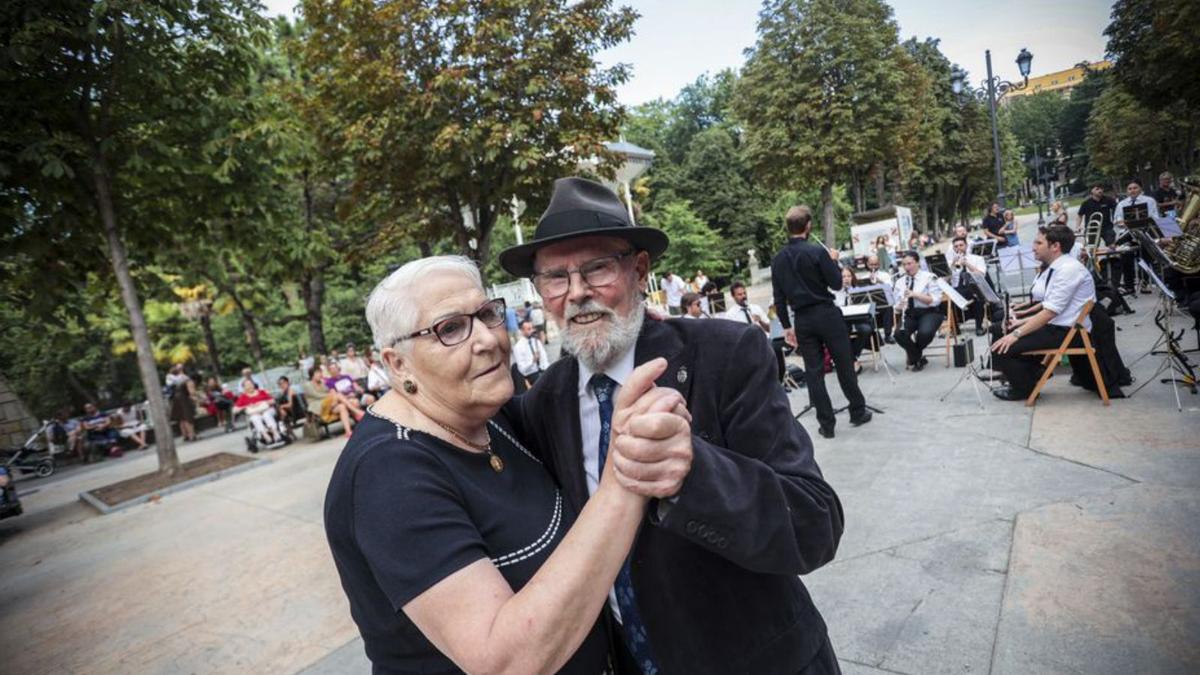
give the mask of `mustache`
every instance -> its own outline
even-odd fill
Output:
[[[615,312],[611,309],[605,306],[593,299],[589,299],[584,303],[580,305],[568,305],[564,315],[565,320],[569,321],[576,316],[583,314],[594,313],[599,313],[604,314],[610,317],[615,317]]]

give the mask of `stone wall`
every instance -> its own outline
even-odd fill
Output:
[[[0,448],[18,448],[22,446],[30,433],[39,427],[38,419],[34,418],[9,385],[6,379],[0,374]]]

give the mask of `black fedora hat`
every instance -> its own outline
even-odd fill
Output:
[[[666,234],[656,228],[636,226],[632,223],[626,207],[612,190],[597,182],[577,177],[569,177],[556,180],[549,205],[539,220],[533,238],[527,243],[511,247],[501,252],[499,256],[500,265],[508,272],[521,278],[534,274],[534,258],[537,251],[550,244],[585,236],[612,236],[627,240],[638,249],[648,251],[651,260],[657,259],[667,248],[669,240]]]

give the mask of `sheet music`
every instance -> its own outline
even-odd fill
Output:
[[[877,284],[875,285],[855,287],[849,290],[850,300],[853,303],[858,304],[862,302],[855,297],[882,291],[886,300],[886,305],[891,306],[895,304],[892,286],[885,284]]]
[[[948,298],[960,309],[964,309],[973,301],[969,301],[956,291],[948,282],[943,279],[937,279],[937,285]]]
[[[1032,253],[1032,249],[1010,246],[1000,249],[998,254],[1000,263],[1001,270],[1006,273],[1019,273],[1025,270],[1035,270],[1038,264]]]
[[[969,276],[977,291],[981,292],[986,302],[992,304],[998,305],[1002,303],[999,297],[988,283],[982,273],[967,270]]]
[[[865,304],[842,305],[840,308],[844,318],[869,317],[874,311],[875,306],[873,302],[869,302]]]
[[[1146,272],[1159,288],[1162,293],[1172,300],[1176,300],[1176,296],[1174,294],[1157,275],[1154,271],[1152,267],[1143,260],[1139,259],[1137,263],[1142,270]]]

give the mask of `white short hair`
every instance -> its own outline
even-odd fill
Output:
[[[420,330],[418,324],[423,296],[420,286],[431,275],[443,273],[459,274],[474,283],[480,291],[484,290],[479,268],[467,257],[456,255],[425,257],[405,264],[382,280],[371,292],[366,305],[366,318],[371,328],[374,347],[380,350],[393,346],[400,337]],[[406,351],[410,345],[409,340],[399,344],[397,348]]]

